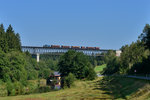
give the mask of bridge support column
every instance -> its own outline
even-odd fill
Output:
[[[36,57],[37,62],[39,62],[40,58],[40,54],[38,53],[37,52]]]

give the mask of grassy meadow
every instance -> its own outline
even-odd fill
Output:
[[[120,77],[100,77],[93,81],[77,81],[75,82],[75,86],[71,88],[59,90],[60,91],[54,91],[45,93],[41,93],[26,95],[14,96],[4,97],[0,97],[0,100],[103,100],[111,100],[115,99],[122,100],[128,99],[129,100],[149,100],[150,96],[150,86],[149,81],[140,80],[136,79]]]
[[[103,71],[103,70],[106,66],[106,64],[104,64],[102,65],[94,67],[96,68],[94,69],[96,73],[98,73],[102,71]]]

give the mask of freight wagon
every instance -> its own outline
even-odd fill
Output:
[[[80,46],[71,46],[72,49],[80,49]]]
[[[71,47],[69,46],[63,46],[62,44],[61,48],[67,49]]]

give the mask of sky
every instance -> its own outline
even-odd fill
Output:
[[[138,36],[141,34],[145,24],[150,24],[150,0],[0,0],[0,23],[4,24],[5,30],[11,24],[15,32],[20,34],[21,38],[21,42],[23,46],[43,46],[44,44],[53,45],[59,45],[80,46],[86,46],[99,47],[102,49],[120,49],[123,45],[130,44],[138,39]]]

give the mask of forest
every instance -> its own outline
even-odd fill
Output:
[[[56,65],[53,63],[57,62],[52,59],[48,59],[50,60],[47,62],[43,60],[41,60],[38,64],[35,59],[32,58],[31,54],[28,52],[23,53],[21,50],[21,42],[19,33],[15,33],[11,25],[5,30],[3,24],[1,24],[0,27],[0,96],[5,96],[23,94],[28,94],[40,91],[36,89],[38,89],[38,84],[34,85],[36,84],[33,82],[29,82],[29,80],[36,80],[45,79],[49,76],[50,72],[52,72],[51,68],[55,68]]]

